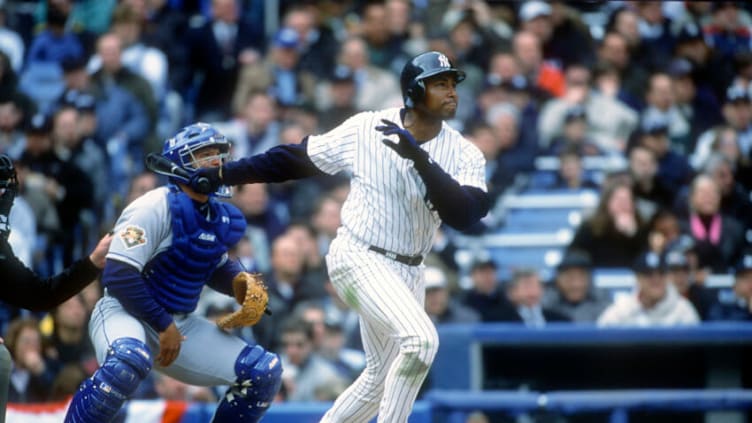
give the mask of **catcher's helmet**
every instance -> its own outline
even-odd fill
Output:
[[[458,83],[465,79],[465,73],[452,65],[446,55],[436,51],[430,51],[414,57],[403,67],[400,78],[401,88],[404,103],[406,107],[410,108],[414,107],[417,102],[421,101],[425,93],[425,88],[424,79],[444,73],[453,73]]]
[[[190,173],[194,172],[199,168],[198,164],[199,160],[195,158],[195,153],[203,148],[214,147],[219,149],[219,159],[222,164],[226,161],[229,155],[230,144],[225,136],[212,126],[206,123],[199,122],[185,127],[178,131],[176,135],[166,140],[163,146],[162,156],[166,158]],[[215,194],[219,196],[226,197],[230,197],[230,190],[226,187],[221,187]],[[218,157],[214,156],[200,160],[214,160]]]

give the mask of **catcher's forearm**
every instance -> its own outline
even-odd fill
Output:
[[[114,260],[108,259],[105,268],[102,280],[110,295],[118,299],[127,312],[147,323],[158,332],[162,332],[172,323],[173,319],[162,306],[157,303],[149,293],[145,283],[138,269],[128,264]]]
[[[233,291],[232,280],[236,275],[244,270],[237,261],[228,259],[224,264],[216,269],[207,283],[209,287],[219,292],[230,296],[234,295]]]

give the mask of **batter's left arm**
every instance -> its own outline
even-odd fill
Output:
[[[456,229],[460,230],[468,228],[479,221],[488,213],[490,206],[490,200],[488,194],[478,187],[462,185],[446,172],[427,155],[414,161],[414,166],[426,186],[427,196],[435,208],[443,222]]]

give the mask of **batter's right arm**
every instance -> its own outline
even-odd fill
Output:
[[[311,176],[325,174],[314,165],[307,153],[307,136],[298,144],[282,145],[274,147],[261,154],[229,162],[220,167],[199,169],[191,178],[189,182],[192,189],[198,192],[209,193],[216,191],[218,187],[224,185],[229,186],[249,183],[270,182],[283,182],[288,180],[299,179]],[[209,184],[205,184],[205,180],[209,180]]]

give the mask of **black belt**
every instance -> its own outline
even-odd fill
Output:
[[[373,245],[368,248],[371,252],[372,251],[376,252],[396,261],[410,266],[417,266],[421,264],[424,258],[420,255],[414,256],[408,256],[395,253]]]

